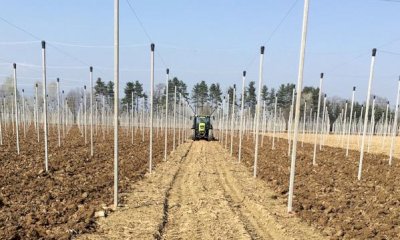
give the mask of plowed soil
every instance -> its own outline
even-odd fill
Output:
[[[390,154],[391,142],[392,136],[370,136],[367,135],[365,141],[365,148],[368,153],[368,145],[370,145],[369,150],[370,153],[381,154],[389,156]],[[323,136],[324,140],[323,142],[325,146],[344,148],[344,152],[347,147],[347,136],[333,134]],[[355,135],[351,135],[349,139],[349,149],[360,151],[361,136]],[[299,140],[302,141],[312,144],[314,144],[315,138],[315,134],[305,134],[303,139],[303,134],[299,134]],[[400,147],[395,147],[393,152],[393,156],[399,158],[400,156]],[[280,138],[287,138],[288,137],[287,133],[277,133],[276,136]],[[400,137],[395,137],[395,146],[400,146]],[[267,133],[268,137],[273,135],[271,133]],[[318,138],[318,143],[320,140],[320,135]]]
[[[294,196],[294,210],[298,216],[311,225],[320,230],[322,234],[333,239],[400,239],[400,189],[399,185],[400,177],[400,168],[399,159],[395,159],[393,165],[389,167],[387,155],[366,154],[364,160],[362,180],[358,181],[357,176],[359,156],[360,152],[356,151],[350,151],[350,156],[346,158],[344,149],[325,146],[322,151],[317,153],[317,166],[312,166],[313,145],[307,144],[302,147],[299,143],[297,157]],[[272,151],[271,138],[265,137],[263,146],[260,150],[258,169],[258,177],[264,180],[287,205],[287,198],[290,164],[288,153],[288,144],[286,139],[279,139],[276,143],[276,149]],[[245,137],[243,152],[244,163],[252,170],[254,155],[254,146],[252,138]],[[235,141],[235,158],[237,155],[237,141]]]
[[[148,144],[140,142],[140,134],[133,146],[130,142],[130,136],[122,132],[120,138],[120,178],[123,206],[106,218],[94,219],[94,212],[112,203],[112,172],[113,148],[111,136],[105,141],[96,142],[95,157],[89,158],[89,145],[85,146],[79,130],[74,128],[61,149],[57,148],[54,134],[50,140],[50,173],[43,172],[43,146],[37,144],[34,139],[22,139],[21,155],[16,156],[15,146],[10,140],[1,149],[0,235],[0,239],[66,239],[76,236],[82,239],[325,239],[400,239],[400,188],[397,183],[400,179],[399,159],[394,159],[394,165],[390,166],[386,155],[365,154],[362,181],[357,180],[359,152],[353,150],[346,159],[344,149],[325,146],[317,155],[317,166],[312,165],[313,144],[299,144],[297,157],[294,204],[294,214],[288,214],[286,210],[290,163],[287,151],[288,144],[286,139],[276,139],[276,150],[271,150],[271,138],[265,137],[260,151],[257,179],[252,176],[254,153],[254,144],[251,136],[244,138],[243,155],[243,164],[237,164],[238,142],[235,138],[232,158],[223,147],[231,145],[204,141],[186,142],[169,156],[169,161],[159,163],[163,156],[163,137],[157,139],[154,152],[157,166],[152,174],[146,174],[148,161]]]
[[[322,235],[318,234],[314,229],[301,222],[296,216],[287,214],[285,206],[277,198],[275,193],[270,190],[262,180],[254,178],[244,165],[237,164],[236,160],[232,160],[227,153],[218,142],[195,141],[183,144],[173,153],[168,162],[159,164],[154,174],[148,175],[141,181],[135,184],[133,191],[128,196],[126,206],[106,218],[99,221],[99,228],[96,233],[83,235],[79,239],[208,239],[325,239]]]
[[[51,131],[49,151],[49,173],[44,172],[44,146],[43,141],[38,145],[33,129],[27,134],[28,138],[21,137],[21,154],[16,155],[15,138],[10,136],[5,139],[5,145],[0,147],[0,239],[68,239],[77,234],[94,231],[96,225],[94,219],[94,212],[112,204],[113,182],[113,140],[111,132],[104,142],[101,136],[96,137],[94,157],[90,157],[90,143],[85,146],[84,140],[79,131],[75,126],[63,141],[61,149],[57,147],[56,130]],[[142,178],[148,169],[148,137],[143,144],[140,135],[136,136],[133,146],[130,137],[121,129],[120,140],[120,193],[128,192],[132,183]],[[164,139],[160,134],[160,138],[156,139],[153,152],[155,165],[163,159],[164,145]],[[122,194],[121,203],[125,201]],[[172,147],[171,141],[168,146]]]

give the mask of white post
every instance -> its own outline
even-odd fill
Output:
[[[240,125],[239,144],[238,162],[240,163],[241,161],[242,146],[243,132],[243,127],[244,109],[244,101],[245,85],[246,71],[243,71],[242,84],[241,104],[241,108]]]
[[[306,121],[306,113],[307,105],[307,101],[304,102],[303,118],[303,124],[302,139],[302,148],[304,145],[305,129]]]
[[[167,67],[166,72],[166,98],[165,115],[165,131],[164,135],[165,140],[164,145],[164,161],[168,160],[167,159],[167,149],[168,131],[168,107],[169,101],[168,103],[169,93],[169,70]]]
[[[319,149],[322,150],[322,145],[324,144],[325,134],[324,134],[326,131],[326,125],[327,121],[326,121],[328,113],[327,112],[326,103],[327,99],[327,95],[325,94],[324,94],[323,111],[322,116],[321,133]]]
[[[155,46],[152,42],[151,47],[151,61],[150,80],[150,127],[150,134],[149,139],[150,143],[149,150],[149,173],[152,173],[152,162],[153,138],[153,109],[154,81],[154,50]]]
[[[316,124],[314,138],[314,146],[313,161],[313,165],[316,165],[316,157],[317,145],[317,141],[319,129],[319,120],[321,104],[322,92],[322,88],[324,73],[321,73],[320,76],[319,94],[318,100],[318,104],[316,120]]]
[[[94,67],[90,66],[90,100],[91,118],[90,120],[91,142],[91,155],[93,158],[94,153],[94,149],[93,134],[93,68]]]
[[[22,89],[22,112],[23,128],[24,138],[26,138],[26,121],[25,108],[25,104],[24,89]]]
[[[313,109],[311,106],[310,110],[309,119],[308,123],[309,121],[308,125],[309,124],[307,132],[309,132],[307,133],[313,132]]]
[[[400,78],[399,78],[397,94],[395,110],[395,114],[393,122],[392,136],[391,143],[390,154],[389,165],[392,165],[393,154],[394,150],[395,139],[397,134],[397,124],[399,107],[400,89]]]
[[[295,113],[294,132],[292,148],[291,166],[290,173],[289,189],[288,204],[288,212],[292,212],[293,190],[294,186],[295,164],[296,160],[297,148],[297,143],[298,129],[300,114],[300,104],[302,88],[303,80],[303,74],[305,54],[306,42],[307,34],[308,16],[309,0],[304,0],[304,9],[303,20],[302,35],[300,55],[299,71],[298,75],[297,92],[296,106]]]
[[[134,97],[133,91],[131,91],[131,144],[135,143],[134,142],[134,123],[133,125],[134,121],[134,100],[133,95]]]
[[[253,172],[253,176],[256,177],[257,173],[258,150],[259,132],[259,119],[260,111],[261,91],[263,75],[263,65],[264,53],[265,47],[261,45],[260,54],[259,73],[258,87],[257,92],[258,90],[257,97],[256,113],[255,122],[256,126],[255,131],[255,150],[254,161]]]
[[[362,130],[362,126],[361,124],[363,120],[363,113],[364,105],[361,106],[360,118],[358,122],[359,124],[358,136],[359,134],[358,141],[358,146],[360,146],[360,140],[362,135],[361,134]]]
[[[228,93],[227,98],[227,111],[226,122],[224,123],[226,127],[225,128],[225,138],[224,136],[225,142],[225,148],[227,148],[228,138],[228,134],[229,114],[230,104],[229,106],[230,102],[230,97]]]
[[[114,0],[114,208],[117,208],[118,204],[118,137],[119,103],[119,0]]]
[[[44,133],[45,153],[45,169],[47,173],[48,171],[48,135],[47,116],[47,98],[46,79],[46,62],[45,45],[45,41],[42,41],[42,62],[43,86],[43,108],[44,128]]]
[[[177,123],[178,127],[178,142],[177,140],[178,146],[179,146],[181,142],[181,123],[182,107],[182,95],[183,94],[179,93],[179,97],[178,112],[178,125]]]
[[[174,91],[174,111],[173,118],[174,116],[173,129],[173,150],[175,150],[176,144],[176,109],[177,93],[177,86],[175,86]]]
[[[347,142],[346,153],[346,157],[348,157],[349,149],[350,138],[352,125],[352,118],[353,114],[354,102],[356,88],[354,85],[353,89],[352,96],[351,106],[349,123],[347,137]]]
[[[142,101],[142,117],[141,115],[142,119],[141,121],[142,133],[142,142],[144,142],[145,130],[145,99],[143,96]]]
[[[61,99],[63,100],[63,107],[62,116],[63,114],[62,118],[63,132],[63,139],[65,139],[65,127],[66,123],[65,125],[66,119],[66,109],[67,109],[66,107],[64,94],[64,90],[62,90],[62,95]]]
[[[367,152],[369,153],[370,149],[370,146],[372,138],[374,134],[375,118],[375,105],[376,97],[374,94],[373,99],[372,110],[370,126],[370,132],[368,140]]]
[[[18,109],[17,92],[17,76],[16,69],[16,65],[14,62],[13,66],[14,82],[14,99],[15,113],[15,117],[16,141],[17,154],[19,155],[20,154],[19,137],[19,113]]]
[[[106,118],[105,102],[105,98],[103,94],[102,97],[102,113],[101,120],[102,128],[103,140],[105,140],[105,134],[106,122],[105,124]]]
[[[386,138],[388,131],[388,120],[389,104],[390,104],[388,100],[387,103],[386,111],[385,115],[384,130],[384,135],[382,143],[382,151],[383,149],[385,144]]]
[[[358,180],[361,180],[362,170],[362,166],[364,154],[364,150],[365,138],[367,130],[368,120],[368,114],[369,110],[370,98],[372,82],[374,75],[374,70],[376,51],[375,47],[372,51],[372,56],[370,68],[370,73],[368,87],[367,95],[367,99],[365,109],[364,126],[363,133],[361,141],[361,147],[359,164],[358,175]]]
[[[36,124],[37,138],[38,144],[40,140],[40,133],[39,129],[40,131],[39,122],[39,112],[38,108],[39,110],[38,103],[39,105],[38,90],[38,85],[36,82],[35,87],[36,104]]]
[[[83,103],[83,107],[84,123],[84,140],[86,146],[87,143],[87,98],[86,85],[84,85],[84,90]]]
[[[272,146],[272,150],[275,150],[275,140],[276,128],[277,112],[277,95],[275,95],[274,111],[274,122],[273,133]]]
[[[291,151],[291,131],[293,127],[291,126],[294,124],[292,124],[294,112],[295,96],[297,93],[295,88],[293,88],[292,95],[292,100],[291,104],[289,117],[288,124],[288,130],[287,134],[288,138],[288,156],[290,159]]]
[[[263,102],[262,110],[261,131],[262,135],[261,138],[261,147],[263,146],[265,133],[266,125],[266,103],[264,99]]]
[[[58,141],[58,147],[61,147],[60,129],[60,104],[59,87],[59,78],[57,78],[57,125]]]
[[[235,113],[235,109],[236,93],[236,85],[234,85],[233,90],[232,108],[231,119],[231,134],[230,151],[230,155],[232,158],[233,150],[233,144],[234,128]]]
[[[345,107],[343,119],[343,125],[341,131],[342,129],[341,143],[341,147],[343,147],[344,139],[346,132],[347,116],[348,102],[346,99],[345,106]]]
[[[219,140],[223,146],[224,142],[224,136],[225,114],[226,109],[225,104],[225,96],[223,96],[222,105],[222,117],[220,121],[221,123],[220,133],[221,137],[220,136]]]

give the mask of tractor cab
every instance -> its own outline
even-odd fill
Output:
[[[213,140],[214,138],[212,132],[213,127],[212,126],[211,121],[211,117],[207,115],[195,115],[193,119],[193,124],[192,128],[194,131],[193,136],[193,140],[201,140],[199,139]]]

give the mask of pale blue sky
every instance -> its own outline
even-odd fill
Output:
[[[257,80],[259,46],[266,43],[264,71],[264,84],[270,87],[276,87],[283,83],[297,81],[297,77],[303,0],[235,0],[172,1],[140,0],[129,0],[156,46],[156,83],[164,83],[166,66],[171,69],[171,74],[187,82],[189,86],[201,80],[220,83],[224,88],[235,83],[240,85],[242,70],[248,70],[248,80]],[[400,72],[400,56],[387,52],[400,53],[400,37],[399,22],[400,2],[379,0],[310,0],[309,25],[304,84],[318,86],[319,72],[326,72],[324,91],[331,96],[350,97],[352,86],[358,86],[357,100],[365,99],[368,77],[371,49],[377,46],[376,77],[373,84],[373,93],[388,97],[393,104],[395,98],[398,76]],[[53,44],[66,55],[51,47],[48,48],[48,81],[60,77],[63,90],[88,84],[88,66],[93,64],[96,77],[100,76],[105,80],[112,80],[113,54],[113,0],[19,0],[9,1],[1,0],[0,17],[1,17]],[[120,0],[120,34],[121,52],[121,88],[127,81],[138,80],[149,86],[149,41],[129,7],[126,0]],[[11,74],[11,67],[8,63],[41,65],[40,44],[38,40],[0,20],[0,80]],[[35,81],[41,78],[40,68],[18,65],[19,87],[30,93]],[[275,34],[271,34],[289,10],[295,4],[287,17]],[[7,44],[11,42],[23,42],[23,44]],[[165,66],[159,56],[165,61]]]

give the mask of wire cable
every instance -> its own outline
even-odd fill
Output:
[[[127,4],[128,4],[129,8],[135,17],[144,33],[148,39],[151,43],[153,42],[151,37],[150,36],[148,32],[144,26],[143,22],[140,19],[132,5],[130,1],[131,0],[126,0]],[[163,58],[159,52],[160,51],[156,51],[156,53],[160,59],[165,68],[167,68],[167,64],[165,62]]]
[[[266,46],[265,45],[270,42],[273,37],[280,28],[290,14],[293,10],[297,4],[299,0],[295,0],[288,10],[273,30],[269,35],[267,38],[267,39],[262,45]],[[247,65],[246,69],[248,69],[254,63],[257,58],[258,54],[255,54],[251,61]]]
[[[43,40],[43,39],[27,30],[15,24],[0,16],[0,20],[4,22],[10,26],[26,34],[39,41],[39,42]],[[89,66],[91,65],[75,56],[65,51],[50,43],[48,43],[48,45],[57,51],[84,65]],[[107,75],[100,71],[98,71],[104,75]]]

